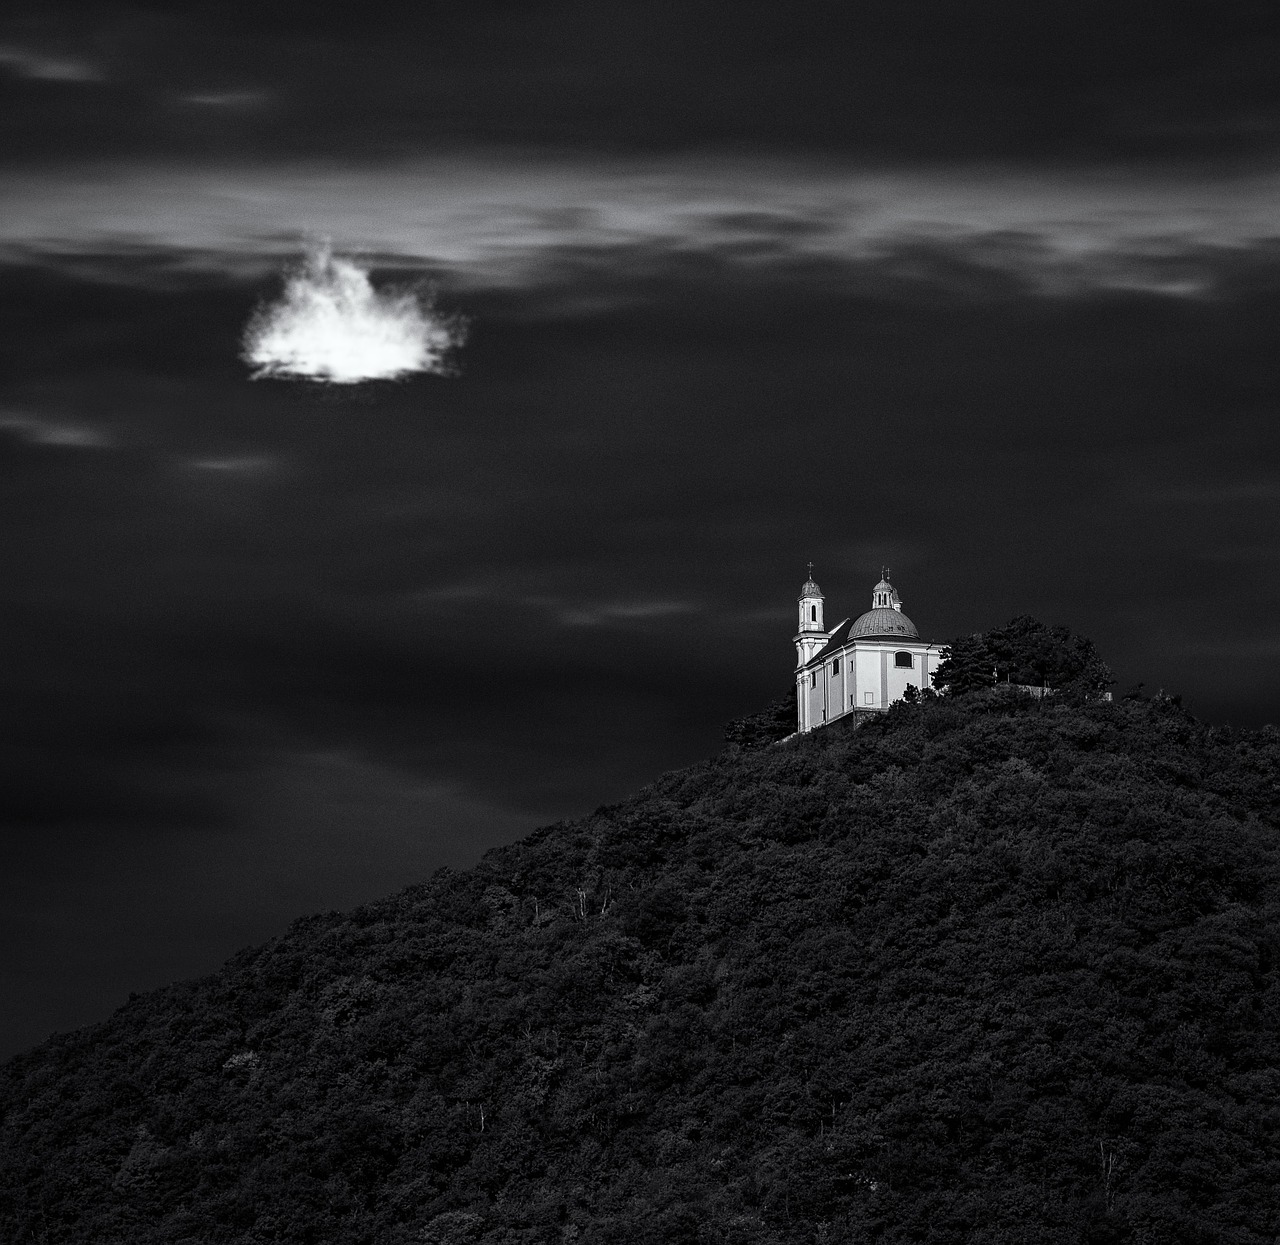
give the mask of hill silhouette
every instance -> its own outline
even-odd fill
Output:
[[[1001,688],[895,708],[857,730],[828,729],[770,746],[739,748],[658,781],[635,796],[351,913],[310,917],[211,976],[134,998],[106,1022],[56,1039],[8,1063],[0,1078],[0,1221],[7,1241],[136,1245],[229,1242],[389,1243],[676,1242],[1273,1242],[1280,1231],[1279,734],[1200,725],[1168,698],[1080,704]]]

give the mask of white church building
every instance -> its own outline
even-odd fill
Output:
[[[945,645],[922,641],[914,623],[902,612],[902,604],[885,568],[873,591],[871,609],[852,620],[847,618],[831,630],[826,630],[823,616],[824,596],[812,576],[812,565],[798,601],[799,629],[794,639],[797,652],[797,690],[798,732],[805,732],[851,714],[886,711],[892,702],[902,699],[909,684],[920,690],[930,687]]]

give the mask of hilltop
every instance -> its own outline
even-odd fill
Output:
[[[106,1022],[50,1041],[0,1071],[0,1218],[9,1241],[136,1245],[235,1242],[501,1243],[1084,1242],[1273,1242],[1280,1231],[1280,852],[1280,734],[1201,725],[1168,699],[1080,703],[999,689],[896,707],[856,731],[832,728],[775,745],[739,748],[664,778],[632,797],[353,912],[309,917],[209,977],[134,998]]]

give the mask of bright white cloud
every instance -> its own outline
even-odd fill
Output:
[[[243,359],[253,368],[253,378],[303,379],[335,384],[352,384],[376,380],[397,380],[416,373],[445,373],[449,351],[461,341],[459,324],[437,315],[421,293],[405,289],[375,290],[366,271],[352,261],[336,258],[326,246],[313,250],[304,265],[288,275],[282,299],[258,311],[245,330]]]

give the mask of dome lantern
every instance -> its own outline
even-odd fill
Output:
[[[849,632],[849,639],[872,638],[919,639],[919,633],[914,624],[902,611],[902,602],[890,581],[888,568],[882,567],[881,579],[873,589],[872,608],[857,619],[852,625]]]
[[[890,573],[888,567],[881,567],[881,578],[873,590],[872,609],[879,609],[886,608],[901,611],[901,601],[896,591],[890,582]]]

